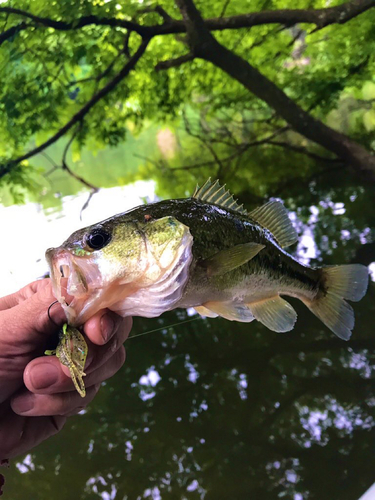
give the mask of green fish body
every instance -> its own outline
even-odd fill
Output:
[[[283,205],[278,202],[270,202],[248,214],[218,182],[208,182],[189,199],[168,200],[139,207],[74,233],[59,248],[46,251],[56,295],[65,308],[69,323],[80,325],[100,308],[107,307],[123,315],[158,316],[165,311],[181,307],[194,307],[201,315],[211,317],[220,316],[230,320],[248,322],[256,319],[273,331],[284,332],[292,329],[296,320],[296,312],[282,296],[297,297],[336,334],[347,341],[354,326],[354,315],[351,307],[345,300],[359,301],[366,292],[368,280],[367,267],[358,265],[335,266],[315,269],[301,264],[283,249],[297,241],[297,236]],[[67,271],[64,275],[68,280],[67,291],[63,292],[61,270]],[[73,301],[67,306],[63,293],[73,296]]]

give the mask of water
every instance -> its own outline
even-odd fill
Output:
[[[352,340],[347,343],[336,338],[298,301],[290,300],[299,315],[295,330],[286,334],[275,334],[256,322],[249,324],[232,323],[221,319],[198,320],[168,328],[172,324],[190,319],[186,311],[176,310],[156,319],[135,318],[132,335],[163,327],[161,331],[126,341],[127,360],[122,370],[103,385],[96,399],[84,413],[70,419],[61,433],[12,463],[6,474],[5,499],[89,499],[193,499],[218,500],[222,499],[357,500],[374,483],[375,407],[375,343],[373,320],[375,314],[374,285],[372,281],[366,297],[355,305],[356,324]],[[375,217],[368,209],[371,193],[353,195],[354,186],[328,194],[322,190],[302,200],[296,194],[294,201],[301,222],[299,228],[305,236],[298,250],[301,257],[313,263],[375,262],[375,253],[370,239]],[[82,199],[69,198],[63,206],[74,207],[74,221],[47,214],[54,224],[42,226],[43,241],[36,242],[32,230],[23,241],[29,242],[28,262],[20,274],[27,280],[40,274],[45,268],[44,264],[32,265],[46,247],[57,243],[79,225],[78,215]],[[3,220],[17,217],[18,206],[11,211]],[[58,235],[49,234],[48,228],[59,225]],[[20,263],[17,258],[12,268],[12,281]],[[30,221],[39,215],[30,211]],[[147,193],[152,198],[152,184]],[[97,202],[103,207],[98,194]]]

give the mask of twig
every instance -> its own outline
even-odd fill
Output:
[[[62,166],[62,170],[66,171],[66,172],[74,178],[85,186],[92,190],[94,190],[96,193],[99,189],[99,188],[90,183],[74,172],[72,171],[65,161],[63,161]]]
[[[181,56],[177,58],[162,61],[158,62],[155,66],[155,70],[157,71],[169,69],[174,67],[178,67],[186,62],[193,60],[195,56],[191,53],[187,53],[187,54]]]
[[[226,1],[223,7],[219,17],[222,18],[223,18],[225,14],[231,0],[226,0]]]
[[[99,188],[96,188],[92,189],[86,201],[82,207],[80,213],[80,220],[82,220],[82,215],[84,210],[87,209],[92,198],[98,191],[99,193]]]
[[[285,126],[269,136],[261,140],[254,141],[252,142],[246,143],[240,146],[237,151],[230,155],[224,158],[219,159],[223,163],[224,163],[233,159],[241,155],[245,152],[252,147],[260,146],[266,144],[274,137],[283,133],[291,127]],[[170,170],[188,170],[205,167],[206,166],[214,165],[218,162],[214,161],[205,162],[201,163],[197,163],[192,165],[170,168]]]
[[[291,144],[283,142],[275,141],[269,141],[269,144],[272,145],[285,148],[304,155],[316,160],[323,162],[330,163],[343,163],[341,162],[343,161],[338,158],[330,158],[321,156],[315,153],[309,151],[305,148]]]
[[[153,7],[147,7],[143,8],[138,11],[140,13],[156,13],[160,15],[165,23],[169,23],[169,22],[173,21],[173,18],[166,12],[164,8],[159,5],[157,5]]]

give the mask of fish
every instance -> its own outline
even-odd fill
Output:
[[[221,317],[228,320],[249,323],[255,319],[274,332],[285,332],[293,330],[298,314],[284,296],[299,298],[335,335],[348,341],[354,327],[354,312],[347,300],[357,302],[365,295],[368,284],[368,268],[360,264],[319,267],[314,268],[302,264],[284,249],[297,242],[298,237],[284,205],[279,201],[271,201],[249,212],[240,206],[228,190],[217,181],[213,182],[209,178],[190,198],[166,200],[140,206],[75,232],[60,246],[46,251],[54,293],[64,309],[69,324],[78,327],[98,311],[107,308],[124,317],[128,316],[159,317],[162,313],[178,308],[193,308],[204,317]]]

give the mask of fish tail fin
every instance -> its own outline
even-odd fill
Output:
[[[350,264],[352,265],[333,266],[322,268],[322,282],[324,285],[324,293],[319,293],[316,299],[309,301],[304,301],[311,311],[332,331],[340,338],[344,340],[349,340],[354,326],[354,313],[352,308],[344,299],[352,301],[358,301],[365,295],[368,284],[368,271],[367,267],[359,264]]]

